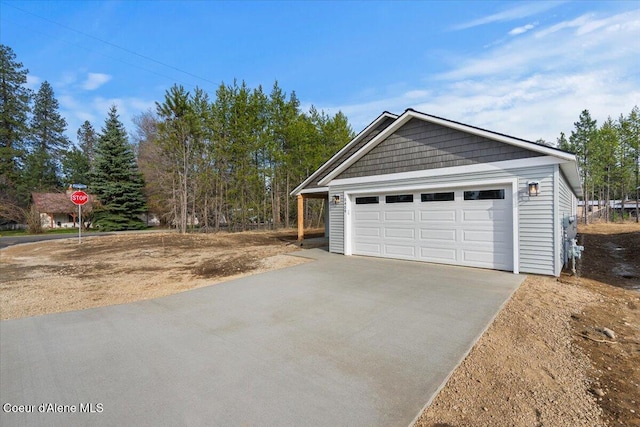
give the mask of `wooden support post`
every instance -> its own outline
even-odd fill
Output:
[[[297,197],[297,205],[298,219],[297,223],[298,233],[298,241],[303,240],[304,236],[304,202],[303,195],[299,194]]]

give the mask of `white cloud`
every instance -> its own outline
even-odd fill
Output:
[[[640,46],[629,41],[640,38],[640,26],[628,25],[629,21],[640,20],[640,10],[631,12],[619,14],[603,19],[597,20],[592,16],[585,15],[574,20],[560,23],[534,33],[530,36],[520,37],[502,45],[481,55],[468,60],[462,60],[459,66],[438,76],[446,80],[454,80],[504,75],[509,76],[530,74],[532,70],[562,70],[566,72],[578,70],[582,68],[609,67],[625,68],[632,67],[637,60],[628,50],[634,50],[640,54]]]
[[[508,34],[512,36],[519,35],[531,30],[538,24],[536,23],[532,23],[534,24],[527,24],[523,26],[512,29]]]
[[[134,116],[156,106],[154,101],[135,97],[114,98],[94,97],[87,97],[80,94],[75,95],[65,94],[58,97],[61,108],[61,113],[66,119],[68,124],[67,129],[67,135],[72,141],[76,141],[76,132],[83,122],[87,120],[99,131],[103,126],[111,106],[115,105],[121,122],[123,123],[127,132],[133,131],[134,127],[132,120]]]
[[[57,96],[57,98],[61,107],[68,110],[71,110],[79,108],[79,104],[78,103],[74,97],[68,94],[65,94]]]
[[[585,14],[572,20],[567,21],[563,21],[553,25],[545,29],[541,30],[536,33],[536,37],[544,37],[550,34],[552,34],[567,28],[574,28],[579,27],[586,24],[593,17],[589,14]]]
[[[537,2],[533,2],[521,4],[516,7],[509,9],[455,26],[453,30],[461,30],[497,22],[506,22],[535,15],[556,7],[564,2],[542,1]]]
[[[406,92],[403,96],[410,99],[416,99],[423,98],[429,95],[431,91],[425,90],[413,90]]]
[[[610,115],[628,114],[640,98],[640,82],[637,72],[640,45],[632,40],[640,40],[640,10],[602,17],[589,14],[534,31],[529,31],[516,38],[511,38],[498,46],[493,46],[471,59],[462,58],[445,73],[427,77],[419,87],[407,88],[398,96],[382,97],[364,103],[327,107],[317,106],[332,114],[340,110],[346,113],[356,132],[361,130],[384,110],[400,113],[408,108],[530,140],[541,138],[554,143],[562,130],[569,134],[582,109],[589,109],[593,117],[601,123]]]
[[[98,88],[106,83],[112,79],[111,75],[100,73],[88,73],[87,78],[82,84],[82,88],[89,91],[94,90]]]
[[[54,85],[55,87],[64,88],[70,87],[75,84],[77,80],[77,76],[75,72],[64,72],[60,78],[56,81],[55,80]]]

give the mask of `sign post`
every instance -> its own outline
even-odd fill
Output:
[[[76,191],[71,194],[71,200],[74,204],[78,206],[78,223],[79,231],[78,235],[79,239],[79,243],[81,243],[82,216],[82,205],[86,204],[89,198],[87,194],[83,191]]]

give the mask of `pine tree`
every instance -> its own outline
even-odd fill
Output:
[[[191,94],[181,86],[175,85],[166,92],[164,104],[156,103],[156,111],[161,121],[158,127],[158,137],[157,141],[161,149],[162,154],[169,160],[171,165],[169,171],[173,176],[173,184],[172,192],[175,196],[173,203],[173,220],[181,233],[187,232],[191,192],[195,155],[196,141],[193,134],[195,120]]]
[[[80,148],[82,152],[88,159],[89,163],[93,163],[95,155],[94,152],[98,137],[97,133],[89,121],[85,121],[77,131],[77,137]]]
[[[588,110],[583,110],[579,117],[579,121],[574,123],[575,131],[572,131],[569,139],[571,147],[576,154],[577,161],[582,173],[583,188],[585,205],[584,214],[584,222],[588,223],[589,190],[592,190],[591,181],[591,166],[590,161],[593,144],[595,143],[598,129],[596,120],[592,119]]]
[[[556,146],[561,150],[570,152],[574,152],[574,147],[571,147],[570,143],[568,142],[564,133],[565,132],[561,132],[560,135],[561,136],[557,138]]]
[[[66,121],[58,112],[59,105],[55,97],[51,85],[45,80],[34,98],[33,114],[30,123],[29,152],[25,166],[25,179],[23,183],[24,189],[28,191],[45,191],[52,190],[60,184],[59,172],[60,168],[60,161],[67,152],[70,142],[64,133],[66,129]]]
[[[90,171],[95,157],[94,150],[97,141],[98,135],[89,121],[85,121],[77,131],[77,136],[79,148],[74,147],[66,153],[62,160],[62,168],[64,179],[66,184],[78,183],[87,184],[90,179]]]
[[[133,229],[142,229],[145,225],[139,216],[146,211],[144,192],[144,182],[141,174],[138,169],[132,148],[128,143],[127,134],[122,123],[120,122],[116,107],[114,105],[110,110],[100,137],[95,148],[95,162],[92,174],[91,190],[97,197],[102,205],[95,212],[95,225],[105,231]]]
[[[27,118],[30,111],[30,104],[31,92],[26,86],[28,70],[23,67],[22,63],[16,61],[16,55],[10,47],[0,44],[0,203],[6,205],[15,205],[24,204],[25,200],[20,201],[16,190],[20,173],[20,164],[24,154],[24,143],[28,133]]]
[[[640,207],[638,200],[640,197],[640,109],[635,105],[627,117],[621,115],[618,121],[618,127],[620,135],[620,139],[619,162],[622,169],[621,177],[620,181],[625,191],[621,191],[621,198],[636,199],[635,217],[637,222],[639,221]]]
[[[70,144],[69,140],[64,133],[67,125],[66,120],[58,113],[59,104],[54,95],[51,85],[46,81],[44,81],[35,96],[30,127],[31,138],[30,139],[30,144],[34,150],[41,150],[53,156],[59,156],[67,150]]]
[[[87,185],[90,179],[90,166],[91,166],[89,158],[82,150],[76,147],[74,147],[66,153],[62,160],[62,169],[64,181],[65,184],[83,184]]]
[[[636,204],[635,215],[636,223],[640,222],[640,109],[636,104],[625,121],[626,125],[624,131],[626,136],[633,151],[632,154],[635,158],[633,166],[635,178],[635,192]]]

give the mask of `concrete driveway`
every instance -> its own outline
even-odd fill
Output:
[[[73,426],[80,425],[359,426],[407,426],[439,389],[525,277],[501,272],[362,257],[343,257],[317,249],[300,252],[317,259],[313,262],[162,298],[123,305],[0,322],[0,425],[25,425]],[[15,405],[25,405],[36,413],[5,412],[21,409]],[[39,409],[59,411],[39,413]]]

